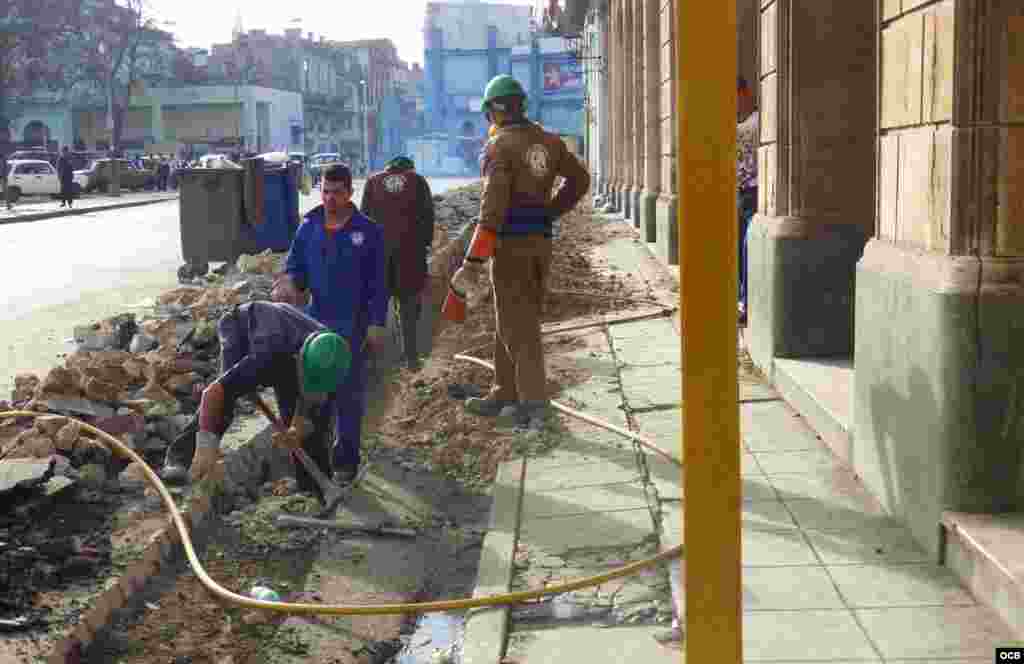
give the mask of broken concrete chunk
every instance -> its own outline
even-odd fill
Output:
[[[43,415],[35,419],[35,429],[41,434],[52,437],[56,435],[58,431],[68,423],[68,418],[60,415]]]
[[[111,402],[119,400],[120,389],[117,385],[92,377],[86,377],[83,381],[82,386],[82,390],[86,398],[98,401]]]
[[[165,382],[165,387],[172,392],[182,394],[190,394],[192,391],[192,386],[202,379],[197,373],[189,373],[187,374],[181,374],[173,376]]]
[[[79,390],[80,373],[76,369],[61,367],[58,366],[51,369],[42,383],[39,389],[39,393],[44,394],[77,394]]]
[[[106,470],[104,466],[99,464],[88,464],[79,468],[79,475],[82,482],[94,485],[101,485],[106,482],[107,476]]]
[[[54,397],[41,400],[48,411],[85,415],[98,418],[109,417],[115,413],[114,409],[106,405],[94,402],[83,398],[65,397]]]
[[[54,442],[50,437],[36,433],[25,440],[18,449],[23,452],[22,457],[46,458],[56,454],[56,448]]]
[[[159,342],[156,338],[144,333],[136,333],[131,340],[129,347],[129,351],[133,353],[141,353],[146,352],[155,348],[158,346]]]
[[[55,445],[58,450],[66,452],[73,451],[75,443],[79,440],[81,432],[81,426],[78,421],[72,420],[68,420],[66,424],[58,430],[55,436]]]
[[[146,360],[139,358],[133,358],[124,362],[122,366],[123,369],[128,376],[134,379],[141,379],[146,378],[146,372],[149,364]]]
[[[140,397],[156,402],[163,402],[174,401],[174,396],[159,384],[152,382],[145,386],[139,394]],[[146,415],[151,415],[147,411]],[[167,413],[171,415],[176,413]]]
[[[216,323],[208,321],[201,321],[197,325],[191,342],[197,347],[201,348],[208,345],[217,339],[217,327]]]
[[[117,436],[129,433],[137,433],[143,431],[145,427],[145,417],[135,413],[126,415],[116,415],[98,420],[94,425],[98,428],[112,435]]]
[[[179,410],[179,403],[173,399],[162,401],[155,401],[149,404],[144,407],[144,414],[148,417],[170,416],[178,414]]]
[[[22,402],[32,398],[41,381],[36,375],[25,373],[16,375],[14,381],[14,390],[12,391],[11,400],[16,403]]]
[[[123,484],[133,484],[135,485],[147,483],[147,476],[143,466],[137,462],[132,462],[119,476],[119,481]]]

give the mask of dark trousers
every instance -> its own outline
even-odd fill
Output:
[[[746,237],[750,222],[757,209],[758,190],[756,186],[738,191],[738,219],[739,223],[738,236],[738,254],[739,282],[738,301],[746,310],[748,283]]]
[[[69,183],[67,184],[62,184],[61,187],[60,197],[62,204],[66,204],[69,208],[72,206],[74,198],[73,189],[72,185]]]
[[[357,467],[360,462],[361,429],[364,406],[366,383],[366,349],[361,347],[364,339],[356,338],[352,340],[360,346],[353,347],[351,362],[348,374],[331,401],[335,418],[335,438],[332,457],[335,468],[348,467]]]
[[[397,300],[403,345],[404,358],[409,365],[418,360],[418,324],[422,309],[420,294],[395,294],[391,296]]]
[[[294,358],[289,355],[282,355],[269,370],[257,375],[247,375],[243,373],[233,373],[226,376],[221,381],[225,391],[224,422],[221,430],[213,432],[221,437],[233,421],[236,402],[239,398],[259,392],[264,387],[272,387],[277,401],[281,418],[285,425],[289,423],[295,411],[299,391],[298,378]],[[303,448],[324,474],[330,476],[331,471],[329,449],[331,407],[326,403],[316,409],[312,417],[313,431],[303,442]],[[173,443],[167,453],[167,462],[189,466],[195,450],[198,417],[194,417],[185,430]],[[294,462],[294,471],[300,490],[320,493],[318,486],[301,463]]]

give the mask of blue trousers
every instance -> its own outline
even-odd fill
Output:
[[[750,222],[757,209],[758,191],[757,187],[752,187],[738,192],[737,198],[739,227],[738,231],[738,254],[739,282],[738,301],[746,311],[747,302],[747,285],[748,279],[746,237]]]
[[[366,374],[366,350],[358,346],[353,348],[351,363],[347,377],[336,393],[333,402],[335,417],[335,439],[332,456],[334,468],[358,466],[360,462],[361,428],[365,404]],[[352,341],[362,344],[362,339],[357,338]]]

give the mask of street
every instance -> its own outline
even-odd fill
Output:
[[[15,372],[45,372],[54,365],[58,354],[72,350],[64,341],[71,336],[73,327],[130,310],[132,306],[177,285],[176,270],[181,264],[178,202],[174,201],[127,209],[0,226],[0,243],[5,249],[5,259],[0,265],[0,278],[7,286],[0,297],[0,319],[5,325],[0,341],[0,392],[6,397],[12,388]],[[467,179],[440,178],[429,181],[435,195],[472,181]],[[304,213],[319,202],[317,189],[310,196],[301,196],[300,208]],[[363,181],[354,182],[355,202],[360,201]]]

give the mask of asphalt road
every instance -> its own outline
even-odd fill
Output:
[[[60,361],[60,354],[73,349],[64,341],[71,336],[73,327],[131,310],[132,306],[177,285],[176,272],[182,261],[180,250],[179,207],[176,201],[140,207],[0,226],[0,242],[4,260],[0,260],[0,361],[0,400],[8,398],[16,372],[28,371],[43,374]],[[464,179],[430,179],[435,194],[471,181]],[[301,198],[300,207],[304,212],[318,203],[319,194],[315,189],[312,196]],[[361,197],[362,181],[355,182],[355,201]]]

